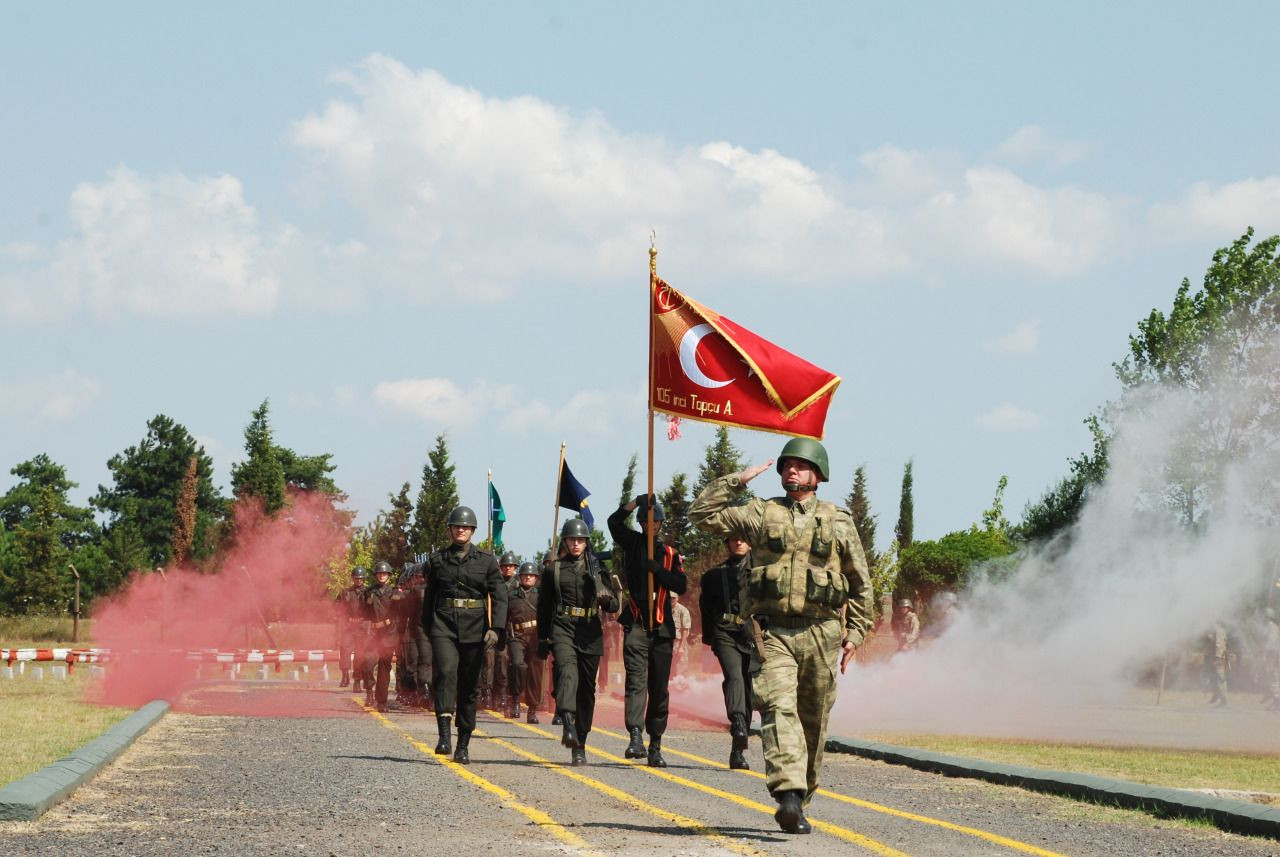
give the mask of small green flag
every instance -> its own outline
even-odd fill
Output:
[[[502,530],[506,517],[500,496],[494,484],[490,481],[488,485],[489,497],[489,519],[492,525],[492,538],[495,551],[501,550],[503,544],[502,535]]]

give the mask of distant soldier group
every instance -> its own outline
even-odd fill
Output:
[[[351,586],[337,596],[342,685],[365,691],[367,703],[385,711],[392,653],[402,662],[400,700],[435,706],[438,736],[435,752],[467,765],[478,703],[499,706],[506,716],[538,723],[545,661],[551,659],[555,719],[573,766],[586,765],[586,743],[592,729],[607,615],[618,614],[625,679],[626,756],[663,768],[662,739],[668,725],[672,674],[685,670],[692,616],[678,600],[688,587],[681,555],[662,538],[663,511],[652,495],[641,495],[610,514],[607,525],[622,558],[617,572],[610,574],[589,547],[590,529],[580,517],[566,521],[558,534],[558,548],[541,568],[508,552],[499,559],[471,544],[478,521],[470,507],[455,507],[448,519],[449,546],[433,553],[396,587],[389,583],[391,567],[382,561],[374,567],[375,586],[366,587],[364,570],[354,569]],[[740,502],[741,488],[768,468],[773,461],[713,481],[694,501],[688,517],[697,526],[724,539],[726,560],[704,574],[699,602],[702,638],[719,661],[730,740],[729,768],[746,769],[751,711],[760,711],[766,785],[778,806],[774,817],[786,833],[809,833],[804,811],[817,788],[838,670],[844,671],[867,632],[871,609],[867,560],[848,512],[815,496],[830,474],[826,449],[815,440],[792,439],[776,461],[784,496]],[[913,645],[920,628],[905,618],[904,649]],[[626,524],[634,512],[640,531]]]

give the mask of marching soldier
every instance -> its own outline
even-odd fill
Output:
[[[562,744],[571,749],[571,765],[586,765],[585,743],[593,722],[598,664],[603,648],[603,635],[599,611],[618,612],[618,599],[604,582],[604,572],[597,558],[587,549],[589,530],[583,519],[575,518],[565,521],[560,534],[566,553],[550,565],[538,599],[537,629],[539,657],[553,651],[555,660],[555,700],[563,731]]]
[[[336,599],[339,659],[341,672],[340,687],[347,687],[351,682],[351,673],[354,666],[355,677],[353,691],[358,693],[362,690],[363,662],[363,652],[362,639],[365,635],[364,619],[361,607],[361,595],[365,588],[366,572],[364,568],[357,567],[351,570],[351,585],[340,592]]]
[[[506,646],[490,645],[486,643],[481,683],[479,707],[488,708],[496,704],[501,708],[506,708],[508,691],[507,682],[509,661]],[[516,574],[519,563],[518,559],[514,553],[508,551],[503,553],[498,562],[500,573],[507,586],[508,598],[518,586]]]
[[[751,703],[752,642],[746,631],[741,609],[740,584],[751,566],[750,545],[745,539],[735,535],[724,539],[729,554],[725,562],[707,571],[702,577],[699,604],[703,643],[711,648],[719,663],[724,677],[722,687],[732,742],[729,763],[731,769],[750,769],[744,753],[748,746]]]
[[[539,722],[536,712],[542,701],[543,660],[537,655],[537,610],[540,593],[538,586],[540,575],[538,568],[532,561],[519,565],[518,577],[519,583],[509,596],[507,617],[508,621],[507,644],[509,663],[508,685],[510,697],[507,715],[514,719],[520,717],[520,704],[523,697],[527,709],[526,720],[533,725]]]
[[[785,496],[737,504],[736,491],[767,469],[772,461],[712,481],[690,507],[689,519],[702,530],[724,536],[739,533],[751,544],[753,562],[741,591],[743,615],[752,617],[752,633],[761,648],[763,664],[753,688],[761,713],[766,783],[778,806],[774,818],[787,833],[812,832],[803,810],[818,786],[829,714],[835,699],[836,669],[845,670],[868,629],[872,608],[867,561],[849,512],[815,496],[820,483],[829,479],[827,450],[816,440],[795,437],[782,448],[777,465]]]
[[[896,603],[896,609],[891,624],[891,628],[898,644],[897,652],[908,652],[916,649],[920,634],[920,622],[909,599],[901,598]]]
[[[425,590],[425,572],[422,564],[417,564],[413,568],[402,604],[403,623],[402,630],[403,648],[405,655],[406,686],[412,687],[412,694],[407,701],[415,707],[428,707],[430,695],[431,653],[430,641],[422,624],[422,608]]]
[[[435,703],[439,738],[434,752],[444,755],[452,751],[454,762],[469,764],[469,742],[476,723],[477,688],[483,663],[484,647],[490,640],[497,642],[506,623],[507,590],[492,554],[478,550],[470,541],[478,524],[474,510],[459,505],[451,511],[447,521],[451,545],[433,554],[429,559],[422,620],[432,643]],[[451,723],[456,705],[457,746],[455,751],[451,744]],[[491,600],[491,617],[488,612],[486,598]]]
[[[364,591],[362,598],[366,618],[369,623],[366,659],[366,677],[371,676],[376,668],[376,684],[371,687],[366,682],[366,703],[376,705],[378,711],[386,712],[392,660],[399,638],[399,626],[397,622],[402,594],[390,581],[392,570],[388,562],[380,561],[374,567],[375,585]]]
[[[675,633],[673,648],[672,671],[672,677],[682,676],[686,673],[688,664],[688,652],[692,629],[692,623],[691,614],[687,607],[680,603],[678,595],[670,592],[671,611]]]
[[[670,678],[675,630],[669,593],[684,594],[687,583],[679,553],[661,541],[655,533],[636,532],[626,525],[627,516],[634,510],[643,530],[647,530],[648,496],[641,495],[612,513],[607,521],[615,543],[623,549],[624,596],[626,607],[618,618],[624,629],[623,655],[625,674],[625,722],[630,739],[624,755],[628,758],[646,758],[650,767],[667,767],[661,752],[661,740],[668,722]],[[661,507],[653,502],[654,527],[659,530],[664,517]],[[653,560],[648,559],[646,539],[653,541]],[[646,730],[651,741],[646,751],[643,740]]]

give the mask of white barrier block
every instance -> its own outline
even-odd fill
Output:
[[[41,681],[44,677],[44,669],[41,667],[33,667],[31,670],[31,676],[33,680]]]
[[[322,673],[322,680],[326,682],[329,681],[329,674],[328,663],[322,665],[321,671]]]
[[[99,678],[105,675],[105,668],[95,665],[89,665],[89,672],[91,677]]]
[[[0,669],[0,678],[12,680],[14,677],[14,668],[6,666]]]
[[[65,681],[68,677],[68,670],[66,666],[60,665],[51,666],[51,677],[55,679]]]
[[[264,681],[268,679],[269,675],[268,672],[268,668],[265,664],[260,667],[260,671],[259,678]]]

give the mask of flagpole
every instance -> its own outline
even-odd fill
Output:
[[[492,539],[493,510],[492,483],[492,471],[490,468],[487,472],[486,502],[487,504],[487,538],[489,542],[491,550],[494,550]]]
[[[553,533],[551,541],[551,549],[548,560],[554,562],[556,558],[555,554],[558,544],[558,518],[560,507],[560,497],[562,477],[565,458],[565,454],[566,442],[562,441],[560,452],[560,456],[557,474],[555,499],[554,504]]]
[[[647,496],[652,499],[654,495],[654,424],[655,414],[653,398],[654,370],[654,305],[656,282],[656,234],[651,231],[649,292],[648,299],[649,333],[648,400],[648,433]],[[647,502],[644,529],[647,559],[651,562],[654,558],[653,533],[654,519],[652,502]],[[654,580],[653,575],[650,570],[647,575],[648,589],[647,605],[649,622],[647,627],[654,628]]]

